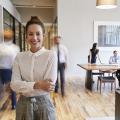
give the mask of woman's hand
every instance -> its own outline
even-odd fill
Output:
[[[41,89],[45,91],[49,92],[54,90],[54,85],[52,81],[50,80],[41,80],[37,81],[34,85],[34,89]]]

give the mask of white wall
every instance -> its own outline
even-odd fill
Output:
[[[96,0],[58,0],[58,30],[59,34],[63,37],[63,41],[62,41],[67,47],[69,51],[70,55],[70,61],[69,68],[67,72],[67,76],[84,76],[86,71],[80,68],[75,64],[79,63],[87,63],[87,57],[89,50],[91,47],[94,40],[94,35],[93,31],[94,25],[94,21],[120,21],[120,5],[118,8],[110,10],[100,10],[96,9]],[[100,54],[102,57],[103,62],[105,60],[103,59],[112,54],[112,51],[101,51]]]

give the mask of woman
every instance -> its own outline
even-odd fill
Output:
[[[96,62],[97,56],[99,52],[99,50],[97,48],[97,43],[93,43],[92,49],[90,49],[90,61],[89,62],[93,64],[97,63]]]
[[[56,82],[57,74],[57,58],[53,51],[47,50],[46,49],[42,47],[45,30],[43,23],[35,16],[36,17],[31,17],[31,20],[27,22],[26,27],[26,40],[30,46],[30,51],[22,52],[18,54],[15,60],[13,67],[13,72],[11,84],[11,88],[18,93],[22,94],[21,95],[16,107],[16,120],[56,120],[55,115],[55,110],[50,98],[50,91],[54,89],[54,85],[52,85]]]

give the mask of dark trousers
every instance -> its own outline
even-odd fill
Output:
[[[55,86],[55,92],[58,92],[59,84],[59,79],[58,81],[59,77],[59,72],[60,74],[60,79],[61,93],[63,97],[65,94],[65,64],[64,63],[60,63],[58,66],[58,70],[57,79]]]
[[[10,69],[0,69],[0,75],[1,81],[3,85],[8,84],[10,83],[12,74],[12,70]],[[15,108],[16,106],[16,93],[15,92],[11,90],[11,98],[12,104],[12,108]]]
[[[116,76],[118,80],[119,84],[118,82],[120,88],[120,70],[117,70],[116,72]]]

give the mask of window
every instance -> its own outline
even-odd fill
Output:
[[[98,47],[108,48],[115,47],[120,47],[120,22],[94,22],[94,42],[97,42],[98,43]]]

